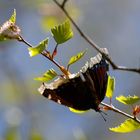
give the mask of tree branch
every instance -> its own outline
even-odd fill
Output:
[[[126,114],[128,113],[121,111],[123,110],[120,110],[117,108],[111,105],[109,105],[105,103],[101,102],[101,106],[102,105],[106,107],[110,110],[118,113],[124,116],[134,120],[139,123],[140,123],[140,120],[135,117],[130,115],[131,114]]]
[[[67,17],[71,22],[76,29],[85,41],[89,44],[100,53],[101,53],[110,64],[114,70],[118,70],[127,71],[134,72],[140,74],[140,68],[130,68],[123,66],[119,66],[115,64],[111,58],[111,57],[104,53],[100,47],[95,43],[94,43],[92,39],[84,33],[72,18],[69,14],[65,8],[65,4],[67,1],[68,0],[64,0],[62,4],[60,4],[57,0],[53,0],[58,6],[59,7],[60,7],[63,12],[64,12]]]

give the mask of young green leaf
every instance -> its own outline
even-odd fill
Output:
[[[9,20],[11,22],[15,24],[16,20],[16,9],[14,9],[14,11],[12,15]]]
[[[110,76],[108,76],[108,80],[107,87],[106,95],[108,98],[112,98],[115,87],[115,78]]]
[[[116,97],[116,101],[117,100],[122,103],[128,105],[133,104],[139,101],[140,99],[140,97],[133,95],[135,96],[130,96],[130,95],[126,97],[122,95],[118,97]]]
[[[30,57],[35,56],[41,53],[45,50],[47,45],[48,45],[48,38],[40,42],[38,46],[34,48],[30,48],[32,47],[28,48],[29,52],[29,55],[32,56]]]
[[[114,128],[109,128],[111,131],[121,133],[128,133],[138,129],[140,129],[140,123],[137,122],[132,119],[126,119],[128,120],[124,120],[126,121],[124,122],[120,125]]]
[[[83,114],[81,113],[86,113],[88,110],[85,111],[77,110],[73,108],[69,107],[69,110],[74,113]]]
[[[64,22],[64,23],[54,27],[54,28],[51,29],[52,34],[54,38],[57,43],[57,44],[61,44],[65,42],[73,37],[73,32],[70,25],[70,23],[68,20]]]
[[[70,68],[68,67],[82,58],[86,52],[86,50],[81,52],[80,52],[76,55],[71,57],[68,63],[67,69]]]
[[[44,76],[35,78],[33,79],[36,80],[43,82],[47,82],[51,80],[57,76],[57,74],[54,69],[51,69],[47,71],[42,75]]]

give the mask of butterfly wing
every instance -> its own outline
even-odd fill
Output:
[[[44,86],[41,90],[41,87],[40,90],[43,95],[44,96],[49,99],[60,104],[64,105],[68,107],[71,107],[78,110],[87,110],[91,108],[90,105],[92,101],[92,97],[91,94],[86,94],[90,92],[91,92],[86,82],[83,82],[83,80],[79,75],[78,77],[71,79],[68,82],[61,85],[58,88],[54,89],[47,89],[44,84]]]
[[[92,86],[90,87],[92,91],[91,93],[92,95],[92,103],[91,105],[94,110],[99,111],[99,107],[98,106],[105,97],[106,90],[107,86],[108,74],[107,75],[108,67],[108,63],[104,60],[100,54],[99,54],[95,57],[90,59],[90,62],[84,67],[87,67],[83,69],[85,69],[83,75],[86,80],[85,81],[89,83],[87,84]]]
[[[50,88],[48,85],[47,87],[44,83],[42,86],[39,90],[42,95],[51,100],[57,103],[73,108],[77,110],[87,110],[92,108],[93,109],[97,111],[99,111],[98,105],[99,105],[101,101],[105,98],[106,89],[107,85],[107,81],[108,77],[107,73],[108,69],[108,65],[104,59],[102,58],[101,54],[99,54],[95,57],[91,58],[90,63],[86,63],[85,65],[80,72],[81,72],[81,77],[80,75],[76,76],[73,78],[67,79],[67,82],[63,82],[58,86],[57,87],[53,81],[54,85],[55,88]]]
[[[99,64],[97,64],[90,69],[89,70],[90,76],[91,76],[95,86],[96,92],[95,92],[97,97],[100,103],[105,97],[105,96],[107,85],[108,75],[107,73],[108,69],[108,65],[105,60],[102,59]]]

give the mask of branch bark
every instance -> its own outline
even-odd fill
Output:
[[[124,112],[121,110],[117,108],[112,105],[109,105],[103,102],[101,102],[101,106],[102,105],[106,107],[110,109],[109,110],[113,111],[126,117],[134,120],[139,123],[140,123],[140,120],[135,117],[131,115],[126,113],[127,112]]]

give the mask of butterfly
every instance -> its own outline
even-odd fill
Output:
[[[107,87],[108,77],[108,73],[107,73],[109,65],[108,64],[101,54],[97,54],[95,57],[91,58],[89,62],[86,63],[78,73],[74,74],[73,73],[69,79],[68,78],[60,77],[52,82],[53,83],[45,84],[45,83],[39,88],[39,92],[44,96],[50,100],[51,100],[59,104],[81,111],[85,111],[90,109],[94,109],[95,111],[100,112],[99,104],[100,104],[105,97]]]

